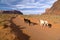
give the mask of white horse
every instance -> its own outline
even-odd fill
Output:
[[[44,25],[44,21],[42,20],[38,20],[41,22],[39,22],[42,27]]]
[[[48,26],[48,21],[45,21],[45,25]]]
[[[48,26],[48,21],[44,20],[40,20],[40,25],[43,26]]]

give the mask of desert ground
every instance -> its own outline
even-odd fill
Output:
[[[0,40],[60,40],[60,16],[58,15],[19,15],[13,19],[11,20],[13,21],[10,21],[6,24],[10,24],[8,23],[11,22],[11,25],[5,28],[3,27],[5,26],[1,26],[0,29]],[[47,27],[48,26],[43,27],[40,25],[39,20],[42,20],[40,19],[46,20],[53,25],[52,26],[51,28]],[[32,25],[34,24],[29,25],[29,23],[24,22],[24,18],[26,18],[30,20],[32,22],[37,23],[37,25]]]

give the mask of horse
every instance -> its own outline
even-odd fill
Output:
[[[27,24],[28,22],[30,26],[30,24],[37,25],[37,23],[32,22],[28,19],[25,19],[24,17],[24,20]]]
[[[50,29],[52,26],[52,24],[49,23],[48,26]]]
[[[40,25],[43,26],[48,26],[48,21],[44,20],[40,20]]]
[[[29,19],[25,19],[24,17],[24,20],[27,24],[28,22],[30,26],[31,22]]]

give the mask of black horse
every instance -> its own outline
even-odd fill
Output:
[[[29,23],[29,25],[32,23],[29,19],[25,19],[24,17],[24,21],[27,23]]]
[[[28,19],[25,19],[24,17],[24,20],[27,24],[28,22],[30,26],[30,24],[37,25],[37,23],[32,22]]]
[[[49,23],[48,26],[50,29],[52,26],[52,24]]]

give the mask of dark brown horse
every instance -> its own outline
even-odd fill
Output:
[[[30,24],[37,25],[37,23],[32,22],[28,19],[25,19],[24,17],[24,20],[27,24],[28,22],[30,26]]]
[[[52,24],[49,23],[48,26],[50,29],[52,26]]]

